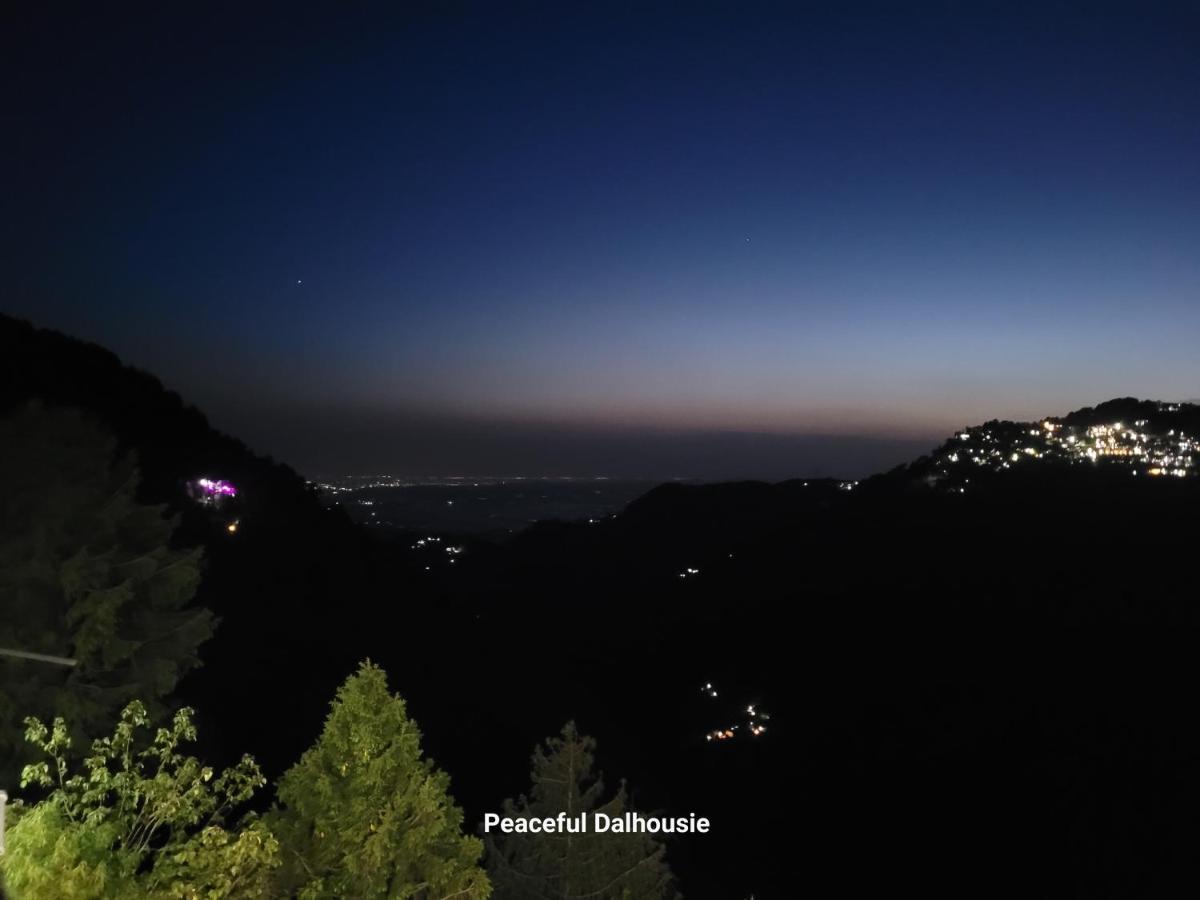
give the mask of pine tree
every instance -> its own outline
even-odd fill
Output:
[[[579,734],[573,722],[568,722],[559,736],[534,749],[531,795],[504,801],[503,816],[513,818],[547,818],[563,813],[570,817],[586,814],[590,830],[582,833],[500,833],[487,835],[487,867],[495,888],[494,900],[567,900],[586,897],[595,900],[659,900],[677,897],[665,858],[665,848],[650,835],[639,833],[596,833],[590,828],[594,811],[618,817],[628,810],[627,797],[623,782],[611,799],[602,803],[603,783],[599,775],[593,775],[595,740]]]
[[[135,697],[143,699],[155,718],[163,712],[160,702],[172,692],[182,675],[198,664],[197,647],[213,633],[214,619],[209,611],[191,605],[199,580],[201,549],[173,549],[169,543],[177,522],[164,516],[162,508],[137,502],[138,471],[130,455],[117,456],[113,438],[77,411],[31,407],[0,421],[0,647],[76,659],[73,669],[0,655],[0,779],[11,785],[26,750],[20,739],[23,718],[61,716],[71,724],[77,746],[87,746],[83,736],[104,733],[122,708]]]
[[[403,699],[389,692],[385,672],[366,662],[338,690],[320,738],[280,780],[277,795],[282,806],[268,818],[285,849],[280,889],[303,898],[392,898],[484,900],[491,893],[488,878],[478,863],[483,844],[461,832],[463,814],[448,794],[449,778],[421,755],[419,727],[408,717]]]

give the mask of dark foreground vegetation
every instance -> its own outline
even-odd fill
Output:
[[[224,896],[502,896],[856,897],[910,889],[924,896],[1173,897],[1200,884],[1200,720],[1195,711],[1199,625],[1194,569],[1200,478],[1133,476],[1125,462],[1035,458],[1001,469],[978,465],[966,481],[944,468],[954,442],[911,464],[856,484],[833,480],[656,487],[616,517],[593,523],[541,523],[502,545],[453,535],[432,549],[413,534],[368,535],[288,469],[211,430],[201,414],[104,350],[0,318],[0,646],[78,660],[74,668],[0,657],[0,787],[22,800],[1,869],[14,896],[50,897],[71,842],[28,843],[35,834],[71,834],[71,818],[96,813],[112,828],[90,832],[80,852],[114,860],[106,891],[62,896],[187,896],[191,884]],[[587,867],[544,845],[483,847],[477,826],[508,797],[537,802],[529,749],[559,733],[547,753],[577,745],[607,777],[598,804],[618,795],[631,810],[710,817],[713,833],[612,848],[611,857],[644,861],[633,880],[594,861],[608,846],[595,839]],[[96,772],[91,739],[121,740],[136,742],[166,727],[174,773],[208,765],[214,773],[175,820],[146,840],[111,810],[156,768],[102,766],[119,783],[90,798],[54,774]],[[1063,417],[1073,427],[1141,421],[1163,433],[1200,434],[1200,408],[1123,400]],[[421,785],[439,824],[417,840],[388,811],[408,787]],[[198,477],[228,479],[239,491],[227,504],[199,503],[187,488]],[[245,878],[232,886],[219,881],[236,853]],[[21,767],[44,762],[40,769],[20,788]]]

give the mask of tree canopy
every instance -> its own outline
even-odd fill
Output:
[[[30,717],[25,735],[47,758],[24,767],[21,788],[49,791],[45,799],[29,807],[16,805],[0,867],[4,889],[15,900],[90,900],[94,898],[137,898],[235,900],[267,896],[270,872],[279,864],[279,844],[252,813],[231,825],[231,816],[266,781],[249,756],[220,774],[180,751],[180,744],[197,738],[188,708],[176,713],[169,727],[157,728],[152,738],[145,739],[151,721],[143,704],[135,700],[124,709],[113,735],[95,741],[79,772],[73,772],[69,757],[71,738],[67,724],[59,717],[50,726]]]
[[[663,845],[649,835],[635,832],[598,834],[591,830],[580,832],[488,834],[487,843],[487,866],[495,888],[495,900],[583,900],[663,900],[676,897]],[[601,777],[593,773],[595,740],[579,734],[574,723],[569,721],[559,737],[551,738],[534,750],[531,794],[504,803],[503,816],[513,818],[548,818],[563,813],[570,817],[600,812],[616,817],[628,810],[624,783],[608,801],[602,800],[604,789]]]
[[[419,728],[408,716],[403,699],[389,692],[385,672],[366,662],[338,690],[319,739],[282,778],[277,788],[280,807],[268,818],[285,851],[281,879],[285,894],[309,898],[392,898],[485,900],[491,892],[488,878],[478,863],[483,848],[479,839],[461,834],[463,815],[448,793],[449,777],[421,754]]]
[[[75,659],[74,668],[0,656],[0,777],[11,784],[22,760],[21,723],[27,716],[64,718],[77,740],[106,731],[124,705],[136,697],[144,700],[153,716],[184,674],[198,663],[197,648],[214,632],[212,613],[191,604],[200,578],[201,550],[171,547],[175,523],[161,508],[137,500],[138,472],[132,456],[117,454],[114,439],[78,411],[29,407],[0,421],[0,629],[0,647]]]

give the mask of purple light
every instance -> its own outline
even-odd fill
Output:
[[[201,489],[203,493],[211,497],[228,496],[232,497],[237,495],[237,490],[233,484],[224,480],[213,480],[205,478],[201,478],[196,481],[196,485]]]

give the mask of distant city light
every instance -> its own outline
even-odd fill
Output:
[[[746,728],[743,730],[741,724],[732,724],[714,729],[705,733],[706,742],[733,740],[742,733],[757,738],[766,732],[767,728],[764,722],[770,719],[770,715],[759,710],[757,703],[749,703],[744,710]],[[719,696],[711,682],[706,682],[700,689],[701,693],[705,694],[713,700]]]

